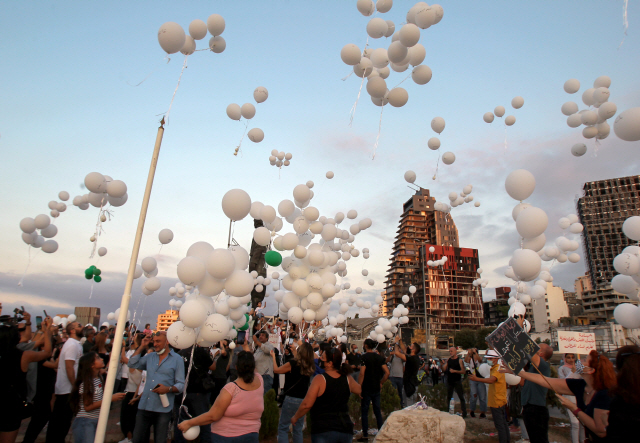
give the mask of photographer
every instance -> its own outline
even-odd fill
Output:
[[[387,359],[387,363],[390,363],[390,375],[389,379],[396,390],[397,390],[401,405],[401,409],[404,409],[405,405],[405,397],[403,394],[403,386],[404,364],[404,360],[396,356],[396,350],[400,347],[396,344],[390,348],[390,354]]]
[[[478,401],[480,409],[480,418],[486,418],[487,402],[487,391],[484,383],[482,382],[476,381],[470,378],[469,380],[471,396],[469,409],[471,418],[475,416],[476,401]],[[468,374],[481,378],[481,377],[477,370],[482,361],[482,357],[478,353],[477,348],[469,348],[464,359],[465,363],[469,366]]]
[[[30,363],[44,360],[51,356],[52,348],[51,336],[53,332],[51,318],[47,317],[41,325],[44,332],[44,347],[42,351],[23,351],[17,348],[20,338],[20,334],[17,324],[20,319],[18,316],[11,318],[3,318],[0,322],[0,378],[4,383],[3,397],[0,403],[0,442],[15,443],[22,420],[30,415],[30,410],[28,412],[26,375]]]
[[[273,360],[271,356],[271,351],[275,348],[268,342],[269,336],[263,329],[253,336],[253,341],[257,348],[254,355],[255,361],[256,372],[261,375],[263,379],[264,393],[265,394],[272,388],[274,375],[273,368]]]
[[[418,383],[417,375],[420,364],[419,356],[420,348],[419,344],[413,343],[409,349],[408,349],[400,339],[400,335],[395,337],[396,345],[394,349],[394,355],[403,361],[405,361],[405,368],[403,376],[403,385],[406,396],[408,402],[415,403],[415,394],[417,389]]]

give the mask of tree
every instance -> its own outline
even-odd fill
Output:
[[[490,327],[485,327],[481,328],[476,331],[476,340],[475,347],[480,350],[484,350],[489,348],[486,342],[486,337],[492,333],[496,328],[492,326]]]
[[[571,317],[562,317],[558,320],[561,326],[571,326],[573,323],[573,321]]]
[[[462,329],[456,332],[454,338],[454,344],[464,349],[469,349],[467,348],[475,347],[477,339],[476,331],[471,329]]]
[[[264,397],[264,408],[261,419],[261,426],[259,434],[262,438],[267,437],[275,436],[277,433],[279,418],[279,411],[278,404],[276,400],[275,390],[270,389]]]
[[[508,316],[508,312],[510,308],[510,306],[506,305],[501,305],[496,307],[498,311],[501,315],[503,317],[506,319]]]
[[[536,343],[538,344],[542,343],[540,336],[539,338],[538,336],[535,340]]]

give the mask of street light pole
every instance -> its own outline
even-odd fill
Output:
[[[425,332],[426,344],[425,349],[427,356],[430,356],[430,350],[429,352],[430,343],[429,326],[428,322],[427,303],[426,287],[425,270],[424,264],[426,259],[426,245],[422,245],[420,250],[421,256],[422,283],[423,290],[425,317]]]

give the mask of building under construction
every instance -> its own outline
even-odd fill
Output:
[[[591,285],[582,292],[582,300],[585,314],[597,321],[608,321],[613,319],[613,311],[619,303],[636,303],[623,295],[614,292],[610,284],[611,280],[617,273],[613,266],[613,260],[625,247],[635,243],[622,233],[622,224],[628,217],[640,215],[640,175],[584,183],[584,194],[577,202],[577,211],[580,221],[584,227],[583,236],[584,257]]]
[[[443,331],[452,331],[464,328],[478,328],[483,326],[483,316],[481,288],[473,285],[473,281],[478,278],[478,250],[458,247],[458,230],[450,214],[434,210],[435,198],[430,196],[429,190],[421,188],[403,205],[403,211],[394,245],[386,280],[383,312],[390,312],[400,303],[403,295],[408,294],[411,284],[418,289],[407,304],[414,326],[424,328],[426,314],[429,319],[429,330],[431,334]],[[444,255],[448,258],[443,266],[435,267],[428,266],[429,261],[441,259]]]

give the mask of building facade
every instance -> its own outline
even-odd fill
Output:
[[[424,325],[424,315],[429,316],[429,329],[431,333],[458,330],[462,328],[478,328],[483,326],[484,320],[483,316],[481,288],[473,285],[473,281],[479,277],[477,270],[479,266],[477,249],[459,248],[458,230],[450,215],[433,209],[436,199],[430,196],[429,190],[420,188],[404,205],[385,282],[383,312],[389,313],[401,303],[402,295],[409,295],[409,287],[413,285],[417,290],[407,305],[414,319],[420,324]],[[429,267],[427,261],[438,260],[444,256],[448,257],[443,267]]]
[[[585,314],[591,314],[596,322],[613,321],[613,311],[619,303],[635,303],[622,294],[615,293],[609,284],[616,273],[612,260],[627,246],[634,243],[624,235],[621,228],[623,223],[628,217],[640,215],[640,175],[631,176],[584,183],[583,191],[584,195],[577,200],[577,211],[580,221],[584,227],[583,236],[584,257],[590,286],[583,280],[577,282],[576,292],[581,294]]]
[[[496,295],[496,299],[483,303],[484,319],[484,326],[497,326],[507,319],[507,315],[509,308],[508,300],[512,287],[495,287]]]
[[[98,328],[100,324],[100,318],[101,312],[100,308],[96,307],[76,307],[74,311],[74,315],[76,316],[76,321],[85,327],[88,323]]]
[[[178,320],[179,316],[179,311],[175,310],[168,310],[164,313],[158,315],[157,320],[157,331],[166,331],[172,324]]]
[[[560,324],[558,319],[569,316],[568,306],[565,300],[563,288],[558,287],[554,287],[550,281],[547,285],[547,292],[544,299],[532,300],[530,304],[526,306],[527,312],[527,318],[531,323],[532,332],[548,332],[550,327],[556,327]]]

